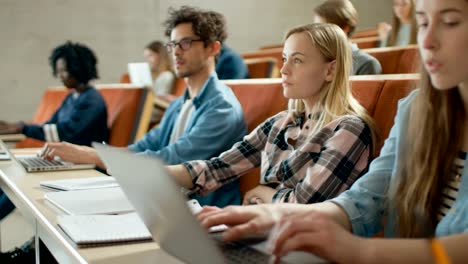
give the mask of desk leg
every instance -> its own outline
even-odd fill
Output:
[[[38,228],[38,224],[36,218],[35,221],[35,252],[35,256],[36,264],[40,264],[40,242]]]

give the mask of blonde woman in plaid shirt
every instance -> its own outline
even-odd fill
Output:
[[[367,115],[365,110],[352,95],[348,79],[351,68],[351,53],[346,35],[338,26],[329,24],[311,24],[293,28],[286,35],[283,52],[284,65],[281,70],[285,97],[290,99],[288,110],[281,112],[265,121],[229,150],[210,160],[199,160],[168,167],[171,173],[181,185],[198,194],[204,195],[237,178],[256,167],[261,166],[261,184],[247,193],[244,198],[244,204],[285,202],[298,203],[314,203],[332,198],[350,187],[365,171],[372,154],[373,131],[371,118]]]

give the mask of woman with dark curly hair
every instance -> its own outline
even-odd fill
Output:
[[[21,133],[29,137],[49,142],[65,141],[82,145],[91,145],[91,141],[107,141],[109,136],[109,130],[107,126],[107,110],[105,102],[100,94],[94,87],[90,85],[90,81],[98,78],[98,73],[96,68],[97,58],[91,49],[79,43],[68,42],[55,48],[49,58],[50,63],[54,75],[61,80],[65,87],[71,91],[49,121],[43,124],[26,124],[22,122],[9,123],[4,121],[0,121],[0,134]],[[0,253],[0,263],[34,263],[34,250],[30,249],[32,242],[28,241],[25,245],[10,252]],[[7,216],[15,207],[0,188],[0,220]]]
[[[54,75],[61,80],[65,87],[73,91],[65,98],[62,104],[50,119],[43,124],[26,124],[23,122],[11,122],[0,121],[0,134],[22,133],[28,137],[49,142],[53,142],[66,141],[72,143],[83,145],[90,145],[92,141],[107,141],[109,136],[109,130],[107,126],[107,112],[106,105],[101,95],[90,85],[90,81],[99,77],[96,69],[97,59],[92,50],[85,46],[78,43],[67,42],[55,48],[49,58],[49,61]]]

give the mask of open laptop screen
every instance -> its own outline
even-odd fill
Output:
[[[144,86],[151,87],[153,84],[150,67],[148,63],[144,62],[139,62],[141,63],[129,63],[128,66],[128,70],[131,82],[133,84],[137,86]]]

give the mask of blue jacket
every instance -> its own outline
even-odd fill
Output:
[[[149,132],[139,141],[129,146],[130,150],[146,155],[155,156],[163,160],[168,164],[179,164],[186,161],[211,158],[230,148],[234,143],[242,139],[247,130],[241,106],[231,89],[218,80],[216,73],[212,73],[197,96],[193,100],[195,109],[187,122],[185,134],[173,144],[169,144],[171,134],[177,118],[184,101],[189,95],[187,89],[184,95],[172,102],[165,113],[159,127],[153,129]],[[214,205],[222,207],[232,204],[240,204],[240,193],[237,181],[226,185],[205,197],[196,197],[202,205]]]
[[[98,91],[92,87],[89,87],[75,98],[73,93],[68,94],[59,108],[50,119],[43,125],[25,124],[21,132],[28,137],[46,141],[45,129],[44,125],[51,124],[55,126],[59,137],[59,141],[64,141],[80,145],[85,145],[90,146],[93,141],[99,142],[108,141],[109,135],[109,130],[107,126],[107,109],[104,99]]]
[[[244,79],[248,78],[248,71],[247,67],[244,62],[243,58],[237,53],[226,45],[223,45],[220,52],[216,66],[216,72],[220,80],[231,79]]]
[[[399,101],[399,108],[395,119],[395,123],[382,149],[380,156],[371,163],[369,168],[369,172],[359,179],[350,189],[331,201],[339,205],[345,210],[351,222],[353,231],[357,235],[369,237],[377,233],[381,230],[381,222],[384,214],[387,210],[389,214],[386,219],[385,234],[388,237],[395,237],[397,233],[396,224],[396,215],[394,210],[388,211],[388,198],[387,194],[391,183],[394,179],[395,173],[399,167],[400,160],[404,159],[405,155],[403,151],[405,144],[405,139],[407,132],[408,116],[411,102],[418,92],[416,90],[406,98]],[[468,161],[465,161],[461,184],[459,190],[458,196],[452,208],[442,220],[437,224],[435,236],[444,236],[466,232],[468,231]]]

